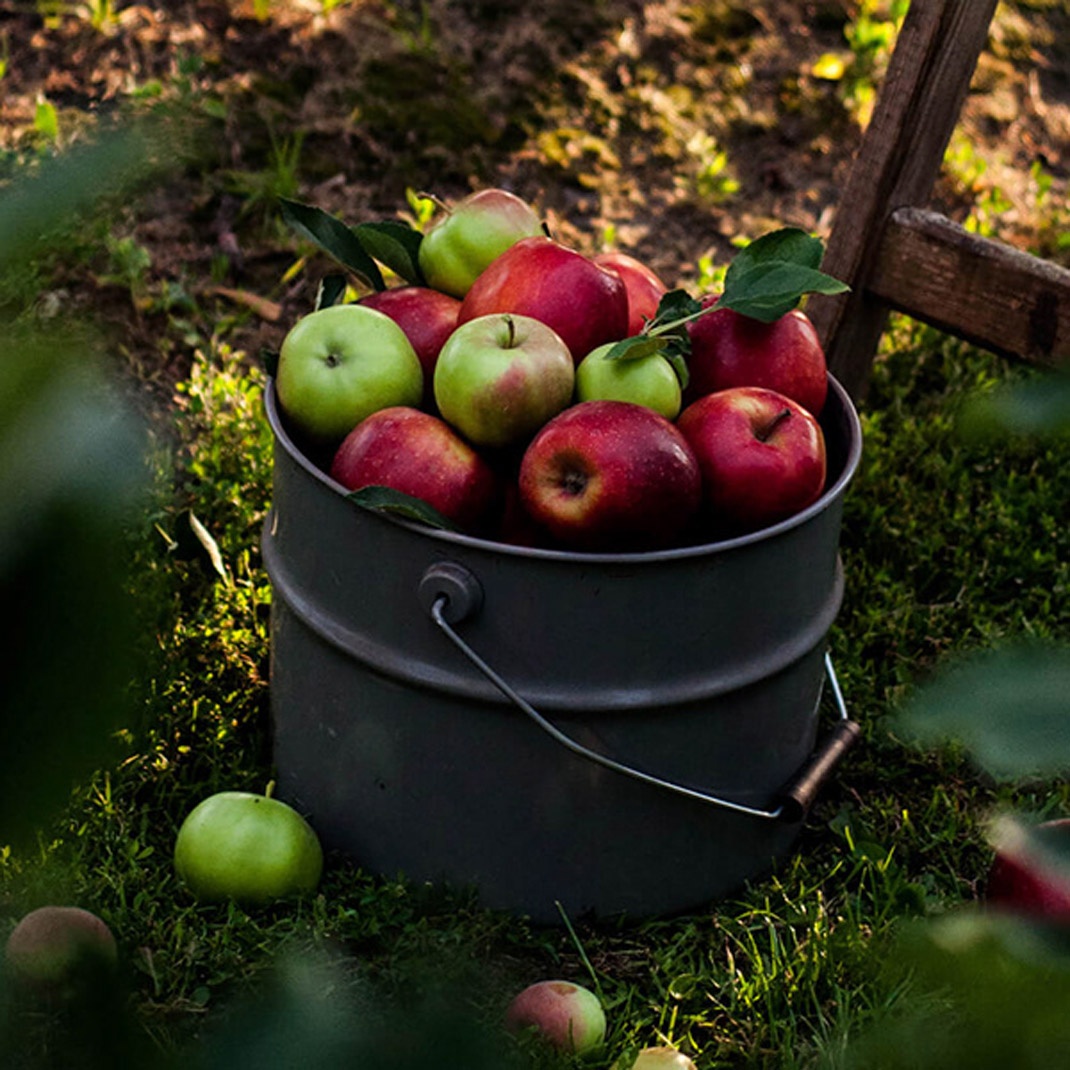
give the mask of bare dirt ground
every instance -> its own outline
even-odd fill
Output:
[[[725,264],[737,239],[788,223],[826,234],[863,129],[864,111],[850,77],[828,78],[827,57],[858,60],[851,29],[881,6],[836,0],[688,3],[683,0],[535,0],[515,5],[476,0],[354,0],[332,8],[321,0],[279,0],[269,5],[201,0],[154,5],[116,3],[95,28],[89,15],[107,5],[0,4],[0,180],[10,178],[28,155],[88,138],[97,118],[166,100],[202,117],[197,159],[126,207],[114,226],[146,255],[136,286],[123,286],[92,256],[51,280],[69,305],[101,316],[115,328],[128,361],[166,399],[170,384],[187,369],[192,347],[175,338],[173,310],[145,296],[179,284],[193,303],[186,312],[204,336],[235,307],[219,285],[272,299],[275,305],[246,314],[228,340],[251,354],[277,344],[289,323],[309,306],[320,263],[284,282],[298,242],[276,220],[273,197],[281,191],[356,221],[406,212],[407,189],[452,199],[479,185],[506,185],[537,203],[558,236],[588,250],[611,243],[645,259],[675,285],[698,285],[710,264]],[[934,195],[941,208],[963,220],[985,192],[997,236],[1024,247],[1038,248],[1039,174],[1064,203],[1070,167],[1070,5],[1058,0],[1001,4],[964,113],[954,162]],[[887,55],[878,48],[868,58],[861,84],[878,82]],[[59,138],[48,141],[40,126],[43,101],[55,107]]]

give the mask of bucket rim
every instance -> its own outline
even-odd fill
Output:
[[[862,445],[861,423],[857,410],[845,388],[832,374],[828,373],[829,393],[837,398],[845,418],[849,435],[843,466],[837,478],[811,505],[776,524],[730,538],[651,551],[627,552],[585,552],[516,545],[428,526],[400,516],[367,510],[371,515],[425,537],[451,545],[458,545],[522,558],[597,564],[646,565],[730,552],[773,539],[807,522],[824,511],[841,496],[857,471],[861,459]],[[269,376],[264,390],[263,399],[270,427],[275,438],[309,476],[343,498],[348,497],[347,489],[309,459],[297,445],[284,426],[277,401],[274,376]]]

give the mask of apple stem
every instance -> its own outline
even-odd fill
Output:
[[[420,199],[430,200],[439,210],[447,214],[452,213],[452,206],[433,193],[422,191],[416,195]]]
[[[781,424],[792,415],[791,409],[785,407],[777,413],[771,421],[757,436],[761,442],[767,441]]]
[[[264,793],[265,797],[270,798],[272,797],[276,784],[275,780],[270,780],[267,785]]]
[[[507,325],[508,335],[506,346],[505,348],[514,348],[516,341],[515,325],[512,316],[508,315],[504,317]]]

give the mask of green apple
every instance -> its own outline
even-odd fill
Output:
[[[270,796],[271,786],[264,795],[240,791],[223,791],[204,798],[184,819],[175,842],[174,862],[177,873],[197,899],[208,901],[231,899],[246,905],[257,905],[293,895],[312,892],[317,888],[323,868],[323,854],[319,839],[304,817],[286,803]]]
[[[593,350],[581,361],[576,371],[576,396],[579,401],[596,400],[626,401],[644,405],[670,420],[674,420],[681,410],[682,393],[679,378],[669,362],[659,352],[632,359],[605,360],[606,355],[613,347],[614,343],[608,343]]]
[[[303,316],[288,332],[281,346],[276,376],[278,405],[293,427],[318,444],[337,445],[354,426],[371,413],[392,405],[419,406],[423,391],[423,371],[419,358],[402,328],[387,314],[358,304],[342,304],[323,308]]]
[[[569,349],[557,333],[543,323],[528,316],[498,313],[473,319],[459,326],[444,343],[434,370],[434,395],[441,417],[475,446],[503,447],[525,442],[543,425],[572,402],[576,370]]]
[[[475,192],[444,211],[431,225],[421,241],[418,254],[419,265],[429,286],[459,298],[464,296],[480,273],[498,256],[522,238],[544,234],[542,222],[532,206],[519,197],[503,189],[490,188]]]

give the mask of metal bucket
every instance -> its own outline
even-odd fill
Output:
[[[308,816],[328,850],[338,850],[370,872],[479,890],[481,904],[547,922],[588,914],[650,916],[680,912],[720,898],[771,867],[791,849],[817,787],[858,732],[842,701],[825,645],[844,593],[838,546],[843,496],[860,460],[861,432],[857,414],[842,386],[832,380],[822,420],[830,460],[827,490],[815,504],[785,522],[746,537],[646,554],[582,554],[512,546],[442,531],[363,509],[296,446],[278,411],[271,382],[264,402],[275,437],[273,503],[263,529],[262,550],[272,586],[271,699],[278,794]],[[823,685],[830,679],[839,719],[815,751]]]

